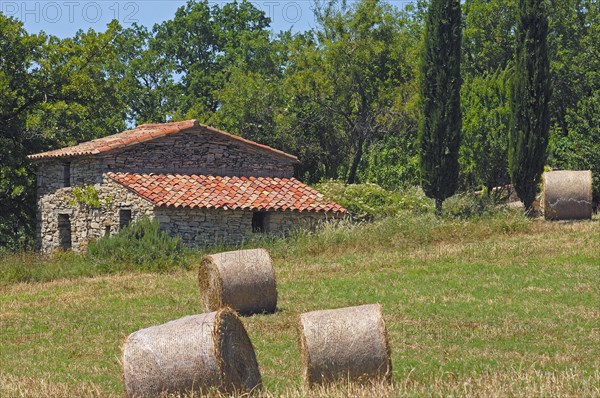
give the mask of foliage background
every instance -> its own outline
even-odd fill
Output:
[[[356,183],[375,183],[393,192],[417,184],[420,179],[416,139],[419,116],[419,55],[422,51],[424,16],[428,1],[418,1],[401,10],[380,0],[361,0],[350,3],[327,1],[316,5],[317,26],[308,32],[271,34],[269,17],[247,1],[218,5],[191,0],[170,19],[153,27],[133,26],[125,29],[113,20],[104,31],[87,30],[65,39],[24,30],[22,23],[0,14],[0,239],[0,252],[30,247],[35,223],[35,167],[25,159],[27,155],[111,134],[140,123],[197,118],[203,122],[297,155],[303,160],[295,175],[310,184],[329,178]],[[513,71],[517,0],[468,0],[463,3],[462,88],[461,97],[464,125],[460,160],[460,187],[462,192],[506,184],[507,81]],[[600,104],[600,12],[597,0],[560,0],[549,2],[551,79],[553,94],[550,106],[551,138],[547,164],[556,168],[590,168],[594,171],[594,199],[600,198],[600,159],[598,111]]]

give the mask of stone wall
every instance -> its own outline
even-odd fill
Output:
[[[237,210],[172,208],[160,207],[155,210],[155,217],[159,221],[161,229],[167,231],[171,235],[179,235],[187,246],[200,247],[213,244],[234,245],[243,241],[245,237],[251,233],[252,212]]]
[[[172,235],[179,235],[186,245],[196,247],[218,244],[228,246],[238,245],[249,239],[256,234],[252,230],[253,211],[240,210],[206,209],[173,208],[160,207],[155,209],[155,217],[159,222],[162,229],[167,231]],[[297,228],[313,228],[327,217],[325,213],[305,212],[266,212],[265,227],[265,233],[283,236]]]
[[[225,176],[247,176],[292,177],[294,170],[294,162],[289,158],[255,147],[207,130],[200,128],[196,131],[190,130],[177,134],[171,135],[111,152],[103,156],[103,171],[122,171],[144,173],[170,173],[193,174],[207,174]]]
[[[103,182],[102,171],[102,159],[91,157],[80,157],[72,160],[71,165],[71,185],[73,186],[87,184],[99,184]]]
[[[252,229],[253,212],[244,210],[198,209],[163,207],[157,207],[105,176],[102,184],[93,185],[97,192],[101,208],[95,209],[84,203],[77,203],[73,191],[76,187],[59,188],[55,192],[44,195],[38,199],[38,250],[48,254],[61,248],[61,243],[65,238],[60,231],[59,224],[62,216],[63,223],[67,215],[70,223],[69,235],[72,250],[81,251],[92,241],[108,234],[115,234],[120,228],[120,210],[130,210],[132,222],[144,216],[157,219],[162,230],[181,237],[185,245],[199,247],[216,244],[230,246],[242,244],[256,234]],[[335,216],[313,212],[288,212],[273,211],[264,213],[264,232],[269,234],[283,236],[298,228],[313,228],[327,218]],[[85,189],[85,185],[78,188]]]
[[[37,195],[41,196],[64,187],[87,184],[98,184],[102,182],[102,173],[101,169],[102,165],[101,159],[89,156],[83,157],[60,159],[45,160],[38,163],[37,172]],[[68,172],[67,178],[69,182],[65,185],[65,172]],[[65,171],[66,167],[68,167],[68,171]]]
[[[64,180],[63,175],[64,169],[63,162],[54,159],[51,161],[40,162],[37,166],[37,171],[36,175],[37,181],[37,194],[40,196],[58,189],[64,187]]]
[[[266,232],[272,234],[282,236],[286,236],[295,229],[314,229],[321,223],[326,220],[330,220],[339,218],[342,216],[332,214],[328,214],[320,212],[285,212],[277,211],[275,212],[268,212],[268,216],[266,222]]]
[[[59,217],[67,215],[70,225],[70,231],[71,248],[75,251],[80,251],[85,248],[90,241],[100,238],[108,233],[112,234],[119,230],[120,216],[120,210],[131,210],[131,220],[133,221],[143,216],[152,217],[154,207],[151,203],[136,195],[110,179],[106,178],[103,183],[93,185],[98,193],[101,208],[95,209],[84,203],[77,203],[73,194],[74,187],[57,188],[54,192],[43,195],[38,198],[38,224],[36,240],[37,249],[44,253],[49,253],[61,248],[61,242],[64,238],[59,227]],[[84,189],[85,185],[78,188]]]

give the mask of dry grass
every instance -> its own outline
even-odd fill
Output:
[[[273,315],[258,315],[242,319],[254,345],[265,385],[262,397],[477,396],[530,396],[567,397],[600,396],[600,249],[600,222],[556,223],[517,219],[493,219],[474,221],[386,221],[343,231],[330,230],[321,236],[288,242],[287,250],[275,244],[272,248],[279,289],[279,311]],[[0,397],[122,397],[120,346],[127,335],[136,330],[186,315],[203,312],[197,287],[196,270],[164,274],[140,273],[0,286]],[[393,357],[394,383],[393,388],[342,386],[329,390],[303,391],[300,380],[300,363],[295,326],[299,312],[376,302],[383,306]]]
[[[383,383],[366,385],[349,384],[326,387],[317,387],[309,390],[303,389],[282,389],[275,391],[263,391],[250,395],[257,398],[338,398],[342,397],[365,398],[424,397],[459,397],[472,398],[483,397],[487,398],[502,397],[547,397],[551,398],[596,397],[600,396],[600,371],[597,371],[588,378],[582,379],[580,373],[576,370],[557,372],[546,372],[530,368],[531,369],[515,369],[503,372],[489,372],[463,377],[457,377],[452,374],[444,374],[425,382],[413,380],[409,375],[406,379],[395,382],[392,386]],[[66,397],[97,398],[121,397],[121,394],[107,394],[101,391],[93,384],[82,384],[74,386],[60,383],[49,383],[42,380],[0,375],[3,381],[0,390],[0,396],[30,398],[62,398]],[[184,396],[178,395],[165,395],[164,398],[195,398],[199,395],[189,394]],[[227,396],[214,392],[208,395],[216,398]],[[249,395],[236,395],[241,398]]]

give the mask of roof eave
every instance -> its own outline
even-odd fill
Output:
[[[339,210],[310,209],[306,209],[276,208],[265,209],[256,207],[242,207],[238,206],[234,207],[226,206],[222,207],[206,205],[201,205],[167,204],[159,202],[154,202],[151,200],[142,196],[134,190],[130,189],[126,186],[118,181],[114,181],[127,188],[138,196],[152,203],[157,207],[161,207],[167,209],[182,209],[213,210],[232,211],[236,210],[243,211],[254,211],[277,212],[302,213],[320,213],[342,215],[347,213],[347,209]]]
[[[26,159],[34,162],[41,161],[56,159],[73,158],[89,156],[94,156],[102,153],[98,151],[88,151],[86,152],[72,153],[66,154],[62,154],[50,155],[44,156],[44,153],[28,155],[27,154]]]

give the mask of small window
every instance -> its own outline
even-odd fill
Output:
[[[132,211],[129,209],[120,209],[119,212],[119,228],[123,228],[129,225],[131,221],[132,215]]]
[[[61,249],[66,250],[70,249],[72,246],[71,231],[71,227],[70,216],[67,214],[58,214],[58,221],[59,243]]]
[[[63,164],[63,183],[64,187],[70,187],[71,185],[71,162],[67,162]]]
[[[264,212],[255,212],[253,213],[252,224],[252,232],[256,233],[260,233],[265,232],[265,223],[266,213]]]
[[[105,227],[105,231],[104,236],[110,236],[111,231],[111,227],[110,225],[106,225]]]

